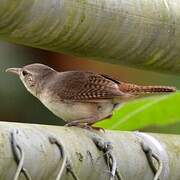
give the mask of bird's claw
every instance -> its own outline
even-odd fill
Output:
[[[100,131],[101,129],[104,133],[105,131],[103,128],[99,127],[92,126],[92,124],[84,123],[74,123],[73,122],[65,124],[66,127],[72,127],[73,126],[82,128],[90,130],[96,130]]]

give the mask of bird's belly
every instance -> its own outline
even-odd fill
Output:
[[[92,116],[95,112],[94,113],[94,108],[91,104],[83,103],[85,104],[79,103],[73,103],[55,102],[43,102],[44,105],[57,116],[66,121],[70,121],[77,120],[85,118]]]
[[[42,101],[42,103],[52,112],[57,116],[64,120],[68,122],[76,120],[86,119],[91,117],[95,117],[98,119],[102,119],[106,117],[111,114],[113,109],[113,105],[111,102],[97,103],[93,103],[73,102],[51,101],[49,101],[47,99]]]

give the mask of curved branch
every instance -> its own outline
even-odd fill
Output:
[[[66,127],[35,125],[15,123],[0,122],[0,129],[1,133],[0,140],[1,144],[0,149],[1,154],[0,159],[0,175],[1,179],[13,179],[17,169],[17,165],[14,159],[14,155],[12,149],[12,145],[10,139],[11,135],[14,130],[18,130],[18,134],[16,134],[16,142],[23,152],[23,168],[26,169],[31,176],[31,179],[44,179],[48,180],[55,179],[60,176],[62,180],[70,178],[87,180],[88,179],[108,180],[116,177],[122,179],[134,180],[145,179],[149,180],[153,179],[155,175],[148,162],[146,153],[142,150],[141,141],[149,147],[152,152],[162,163],[162,168],[159,178],[165,180],[171,179],[176,180],[180,180],[180,162],[178,157],[180,157],[180,136],[176,135],[166,135],[142,133],[134,133],[111,131],[100,132],[95,130],[89,130],[73,127]],[[59,168],[60,162],[65,162],[63,158],[65,154],[67,155],[66,170],[62,172]],[[51,137],[56,137],[57,141],[49,141]],[[24,178],[24,176],[20,176],[19,179]],[[52,144],[55,143],[59,148]],[[108,174],[112,172],[112,176]]]
[[[11,0],[0,0],[0,38],[9,41],[34,47],[45,49],[52,51],[61,52],[105,61],[111,63],[121,64],[133,67],[171,73],[179,73],[180,71],[180,47],[180,40],[179,36],[180,32],[180,8],[178,0],[168,0],[156,1],[138,0],[134,1],[130,0],[115,0],[111,1],[93,0],[43,0],[13,0],[13,4]]]

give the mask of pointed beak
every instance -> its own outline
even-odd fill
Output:
[[[9,72],[17,75],[20,75],[21,69],[22,68],[9,68],[5,70],[5,72]]]

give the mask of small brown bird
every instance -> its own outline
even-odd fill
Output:
[[[66,121],[68,126],[90,126],[98,121],[99,121],[111,116],[114,109],[116,108],[124,102],[137,97],[144,95],[148,93],[155,93],[174,92],[177,90],[173,87],[163,86],[143,86],[122,82],[118,80],[112,78],[106,75],[93,73],[94,72],[73,71],[59,72],[45,65],[36,63],[25,66],[21,68],[10,68],[5,71],[17,74],[29,92],[39,99],[46,107],[56,115]]]

